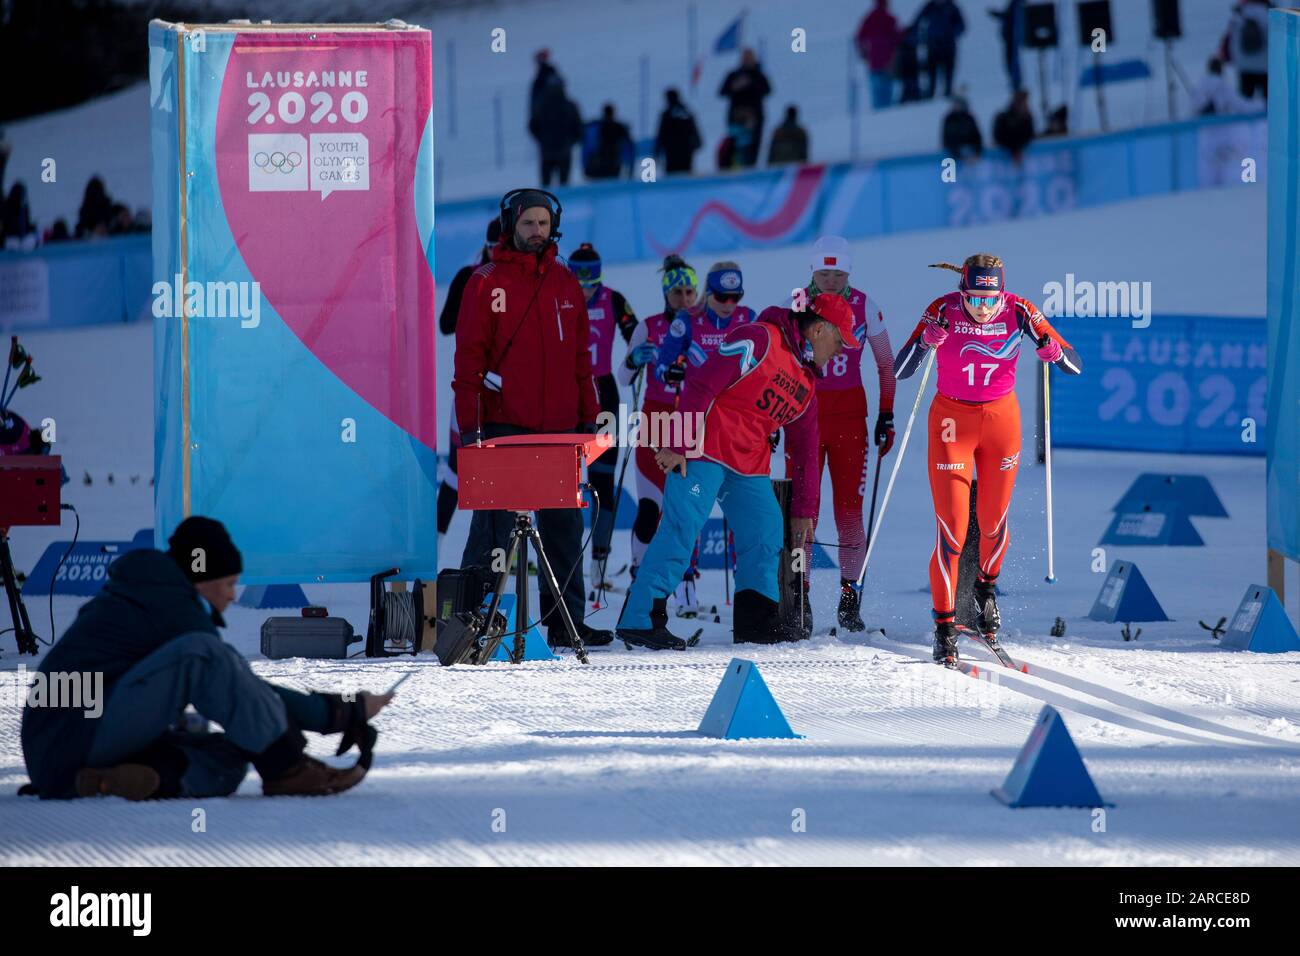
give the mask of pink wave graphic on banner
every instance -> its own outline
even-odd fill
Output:
[[[267,302],[307,348],[346,385],[387,418],[430,449],[437,447],[435,404],[434,285],[417,222],[414,199],[418,152],[432,101],[430,47],[427,40],[320,32],[310,35],[241,36],[235,41],[222,82],[216,128],[216,162],[222,205],[239,252]]]
[[[777,239],[785,235],[805,213],[820,187],[826,170],[826,165],[804,166],[795,172],[790,190],[779,208],[767,220],[751,221],[719,200],[709,200],[696,211],[682,239],[675,244],[661,246],[652,235],[647,240],[660,256],[688,249],[698,230],[708,216],[717,215],[734,227],[741,234],[754,239]]]

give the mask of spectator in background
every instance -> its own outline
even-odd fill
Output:
[[[1241,97],[1247,100],[1253,99],[1257,89],[1267,101],[1268,85],[1268,10],[1271,5],[1270,0],[1239,0],[1232,10],[1227,30],[1221,42],[1218,60],[1234,64],[1238,75],[1238,86]]]
[[[1003,10],[990,9],[989,13],[1000,21],[1000,32],[1003,45],[1005,64],[1012,92],[1022,87],[1022,74],[1020,60],[1020,50],[1023,44],[1024,34],[1024,0],[1010,0]]]
[[[584,127],[582,154],[584,176],[590,180],[616,179],[623,177],[625,170],[629,175],[635,159],[635,150],[628,126],[616,119],[614,104],[606,103],[603,108],[601,119],[591,121]]]
[[[902,35],[896,50],[893,69],[895,78],[901,83],[900,103],[905,103],[919,101],[922,97],[920,86],[919,31],[918,25],[914,23]]]
[[[77,239],[81,239],[108,235],[113,214],[113,203],[107,193],[103,180],[98,176],[93,176],[88,182],[84,192],[75,233]]]
[[[38,236],[30,212],[25,184],[20,180],[14,183],[4,201],[2,215],[0,215],[0,239],[5,249],[30,249],[36,247]]]
[[[982,157],[983,145],[982,135],[977,122],[969,110],[967,101],[959,96],[954,99],[950,110],[943,120],[942,131],[942,143],[945,154],[950,157],[958,159],[977,158]]]
[[[876,0],[874,9],[862,19],[856,38],[856,47],[868,70],[873,109],[878,110],[892,106],[894,77],[891,71],[902,35],[896,19],[888,10],[888,0]]]
[[[703,144],[695,119],[688,108],[682,102],[678,90],[671,88],[665,91],[666,105],[660,116],[654,149],[654,156],[663,158],[666,174],[692,173],[694,154]]]
[[[926,47],[926,70],[928,77],[927,99],[938,95],[938,73],[944,73],[944,97],[951,97],[957,50],[957,42],[965,29],[964,18],[953,0],[928,0],[917,19]]]
[[[538,144],[541,165],[540,176],[543,187],[550,186],[554,178],[562,186],[568,184],[573,148],[582,139],[582,123],[576,104],[567,97],[563,80],[552,70],[552,75],[545,82],[533,104],[534,108],[529,124],[529,131]]]
[[[1238,97],[1223,75],[1223,63],[1217,58],[1212,58],[1208,61],[1206,74],[1191,91],[1191,107],[1194,115],[1227,115],[1241,112],[1248,108],[1248,104]]]
[[[1021,161],[1024,151],[1035,137],[1032,113],[1030,112],[1028,93],[1023,90],[1017,90],[1014,94],[1010,105],[996,116],[993,129],[993,140],[1000,147],[1007,151],[1018,165]]]
[[[0,244],[7,248],[36,248],[36,225],[31,220],[31,209],[27,204],[27,186],[20,180],[9,187],[9,195],[5,197],[3,215],[0,215]]]
[[[771,92],[771,87],[752,48],[742,50],[741,66],[727,74],[719,90],[719,96],[729,99],[727,121],[728,127],[741,126],[748,135],[741,137],[732,136],[737,142],[738,165],[749,168],[756,164],[762,139],[765,119],[763,101]],[[739,144],[742,138],[748,139],[742,148]]]
[[[540,101],[556,81],[562,83],[562,79],[556,69],[549,61],[549,49],[543,48],[536,51],[534,57],[537,69],[530,88],[530,123],[537,112]]]
[[[797,106],[788,105],[783,122],[774,130],[768,154],[768,166],[796,163],[802,164],[807,162],[809,149],[807,131],[798,123]]]
[[[71,237],[67,223],[65,219],[59,217],[50,228],[46,230],[43,236],[43,244],[47,244],[69,240]]]

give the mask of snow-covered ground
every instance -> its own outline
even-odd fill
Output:
[[[1060,451],[1053,457],[1057,585],[1045,585],[1044,471],[1026,462],[1010,517],[1012,543],[1002,576],[1005,643],[1032,668],[1027,676],[982,668],[988,682],[926,664],[929,598],[924,588],[934,523],[916,434],[885,516],[864,599],[864,617],[888,635],[871,643],[846,635],[775,648],[732,647],[721,572],[705,572],[700,593],[721,620],[704,619],[702,645],[681,655],[597,649],[586,668],[567,655],[559,662],[442,669],[431,656],[377,661],[266,661],[257,652],[262,612],[232,608],[228,638],[269,679],[322,690],[381,689],[413,669],[395,704],[378,719],[381,747],[367,782],[336,799],[263,801],[253,775],[235,799],[133,805],[111,800],[45,804],[12,796],[25,777],[18,740],[19,658],[8,635],[0,641],[0,863],[311,864],[499,863],[1296,864],[1300,858],[1300,656],[1221,652],[1197,622],[1231,614],[1248,585],[1265,580],[1263,459]],[[1148,200],[1022,224],[911,235],[855,244],[855,278],[883,303],[896,343],[925,303],[952,282],[923,264],[985,248],[1006,256],[1011,287],[1031,295],[1069,270],[1086,278],[1152,280],[1157,312],[1263,314],[1263,190],[1238,189]],[[121,326],[25,336],[45,378],[30,400],[56,418],[85,538],[123,538],[152,525],[151,358],[148,326]],[[1108,548],[1105,561],[1135,560],[1173,621],[1144,625],[1138,642],[1085,617],[1102,583],[1092,556],[1114,505],[1138,471],[1207,474],[1231,517],[1193,519],[1207,544],[1197,548]],[[1102,823],[1086,810],[1009,810],[993,798],[1044,702],[1059,707],[1109,808]],[[725,742],[694,733],[732,655],[754,660],[802,740]],[[806,274],[807,250],[785,249],[743,256],[750,302],[774,302]],[[306,586],[307,596],[365,631],[365,585]],[[608,278],[643,313],[657,296],[652,263],[610,269]],[[19,529],[13,541],[17,564],[28,570],[49,541],[69,535],[62,529]],[[814,615],[828,625],[838,588],[835,570],[813,574]],[[1234,282],[1199,287],[1184,279],[1191,259],[1214,262]],[[457,564],[469,521],[460,513],[440,546],[444,565]],[[52,603],[56,633],[72,619],[81,600],[61,596]],[[27,601],[38,633],[50,633],[46,600]],[[1034,388],[1026,365],[1020,394],[1030,435]],[[914,379],[898,389],[900,427],[915,395]],[[589,613],[592,626],[612,627],[615,607]],[[612,566],[627,560],[628,533],[618,532]],[[207,832],[190,830],[196,805],[207,810]],[[442,350],[440,389],[446,395],[450,354]],[[1057,616],[1067,623],[1064,637],[1048,636]],[[833,538],[828,503],[819,537]]]
[[[697,172],[713,172],[716,146],[724,134],[725,102],[715,95],[724,75],[737,64],[736,54],[706,57],[698,88],[691,89],[690,10],[697,7],[697,51],[705,51],[743,8],[749,10],[742,40],[760,51],[774,92],[767,102],[767,134],[779,123],[787,104],[796,104],[810,136],[811,160],[828,162],[932,152],[939,148],[941,121],[949,106],[943,99],[872,111],[863,63],[851,49],[853,34],[869,5],[861,0],[822,0],[814,5],[794,6],[783,0],[633,3],[628,0],[531,0],[447,8],[414,4],[405,19],[433,30],[434,126],[439,201],[497,194],[537,179],[535,143],[527,136],[527,96],[537,48],[548,47],[585,119],[596,118],[604,102],[612,102],[637,139],[653,137],[666,86],[676,86],[697,116],[705,146],[696,156]],[[42,228],[62,216],[74,225],[86,180],[99,173],[111,195],[134,209],[151,206],[147,84],[142,83],[76,107],[8,124],[5,133],[13,147],[6,179],[27,182],[32,216]],[[1129,0],[1111,5],[1114,23],[1104,62],[1140,59],[1149,64],[1150,78],[1116,83],[1105,88],[1111,130],[1166,121],[1168,117],[1164,45],[1150,36],[1150,4]],[[983,0],[960,0],[968,25],[958,53],[956,90],[965,92],[988,143],[994,115],[1005,107],[1009,94],[997,24]],[[1069,104],[1072,130],[1086,134],[1100,130],[1094,91],[1077,89],[1077,80],[1093,54],[1077,46],[1075,4],[1058,3],[1061,47],[1045,56],[1050,104]],[[1174,59],[1190,82],[1195,84],[1226,26],[1227,0],[1193,0],[1182,4],[1183,37],[1172,45]],[[1025,50],[1021,62],[1036,114],[1040,106],[1038,53]],[[281,21],[311,19],[298,0],[288,0],[280,16],[270,3],[258,8]],[[924,0],[896,0],[890,5],[901,23],[910,23]],[[45,182],[40,175],[45,158],[57,160],[57,181]],[[806,30],[806,53],[792,52],[792,30]],[[219,23],[234,13],[229,4],[215,5],[210,19]],[[1188,117],[1188,94],[1178,85],[1178,118]],[[493,30],[505,30],[505,52],[492,52]],[[856,128],[850,110],[850,83],[856,84]],[[581,182],[580,163],[575,161],[575,182]],[[499,109],[501,150],[497,153]]]

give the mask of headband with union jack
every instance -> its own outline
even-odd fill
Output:
[[[989,267],[970,266],[963,268],[959,287],[961,291],[977,293],[981,292],[998,293],[1004,292],[1004,275],[1002,267]]]

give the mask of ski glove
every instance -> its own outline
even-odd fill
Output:
[[[679,386],[684,380],[686,372],[685,362],[678,361],[663,369],[660,374],[661,379],[667,384],[671,386]]]
[[[877,417],[874,430],[874,440],[881,458],[887,455],[892,448],[895,437],[895,432],[893,426],[894,417],[892,412],[880,412]]]
[[[1046,341],[1035,352],[1041,360],[1047,363],[1054,363],[1061,358],[1063,354],[1063,350],[1059,343],[1049,337],[1045,337]]]
[[[635,369],[657,361],[658,355],[657,347],[648,343],[644,343],[631,350],[627,358],[627,364],[630,369]]]
[[[924,330],[922,334],[922,339],[928,348],[936,348],[942,345],[948,336],[948,330],[933,322],[927,322]]]
[[[335,754],[340,757],[354,746],[359,750],[358,764],[368,771],[372,763],[374,747],[377,741],[377,732],[368,723],[366,717],[366,692],[359,692],[350,701],[337,694],[324,694],[329,706],[329,733],[341,733],[342,737]]]

